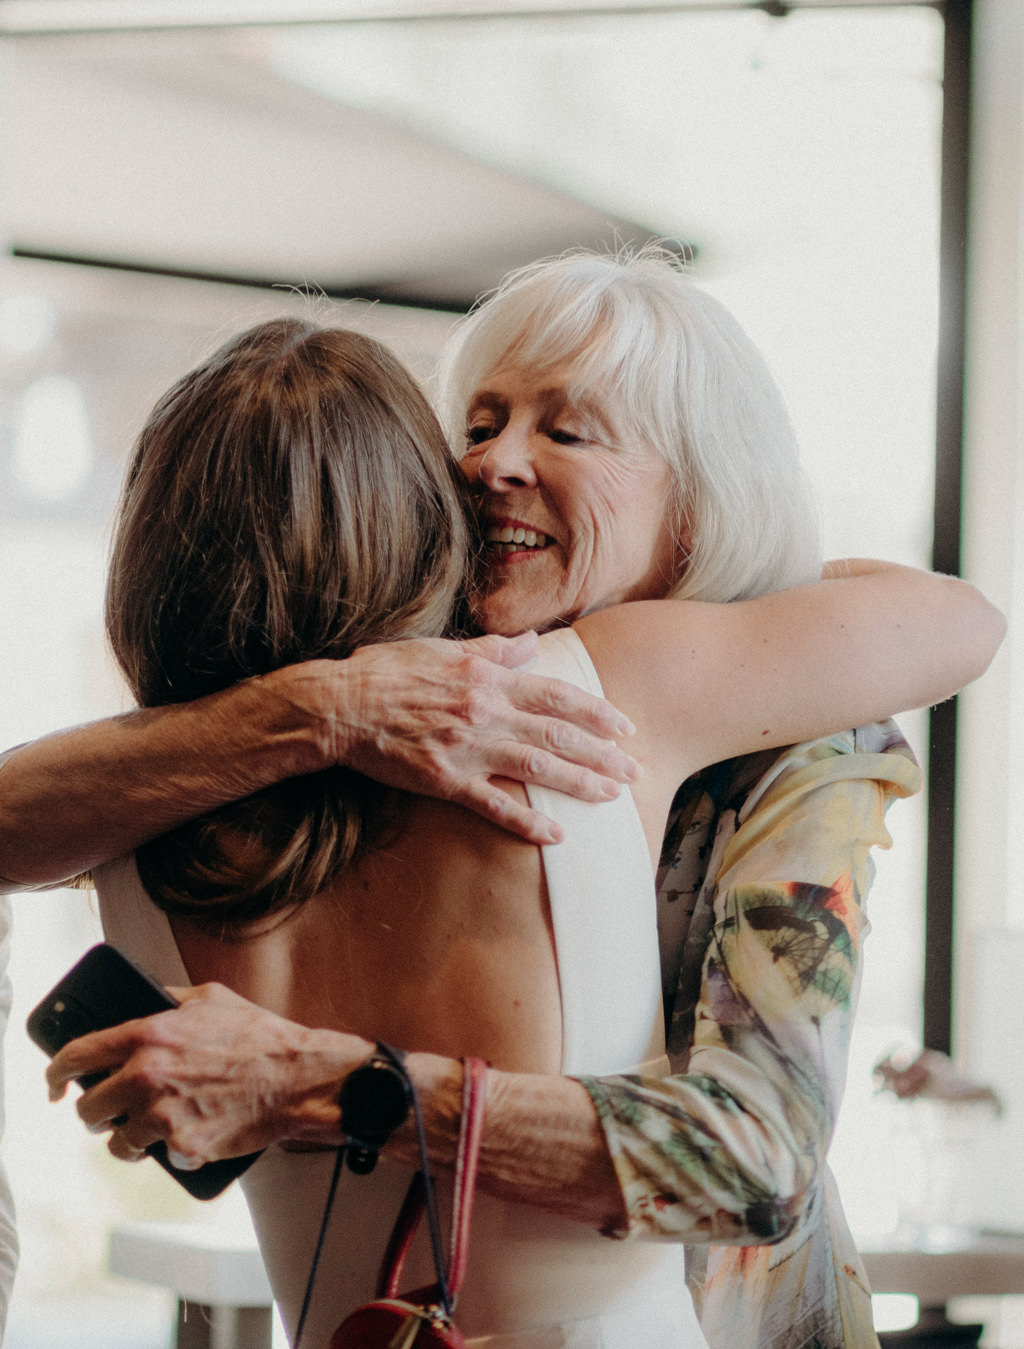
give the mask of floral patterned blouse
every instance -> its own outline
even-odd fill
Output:
[[[688,1278],[710,1349],[877,1349],[869,1291],[825,1158],[844,1088],[850,1029],[860,981],[861,946],[868,927],[863,904],[875,870],[869,849],[891,845],[883,816],[892,799],[917,792],[922,778],[910,748],[892,722],[714,766],[685,783],[673,806],[659,871],[659,921],[669,1054],[675,1075],[662,1080],[626,1076],[582,1079],[597,1108],[630,1218],[626,1235],[664,1236],[686,1241]]]

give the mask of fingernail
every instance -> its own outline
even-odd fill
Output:
[[[617,734],[624,736],[630,736],[635,734],[636,728],[634,724],[625,717],[620,717],[617,726]]]
[[[101,1121],[94,1123],[86,1123],[85,1127],[89,1133],[96,1135],[101,1134],[108,1130],[111,1126],[111,1121]]]
[[[179,1170],[190,1171],[194,1171],[200,1168],[203,1164],[202,1159],[187,1156],[169,1148],[167,1151],[167,1156],[172,1166]]]
[[[630,782],[638,782],[644,775],[644,771],[642,765],[637,761],[630,759],[626,765],[626,774]]]
[[[621,790],[619,784],[606,779],[602,783],[602,796],[607,800],[611,800],[617,798]]]

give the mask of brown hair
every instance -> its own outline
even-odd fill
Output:
[[[137,442],[118,513],[106,598],[106,632],[138,703],[147,706],[190,700],[282,666],[317,657],[344,658],[363,644],[442,634],[448,626],[467,565],[472,534],[463,484],[436,420],[410,374],[383,346],[359,334],[296,320],[266,322],[236,337],[174,386],[156,405]],[[139,871],[152,897],[167,911],[212,916],[234,925],[290,908],[315,894],[372,840],[386,790],[347,770],[337,768],[283,783],[183,826],[138,850]]]

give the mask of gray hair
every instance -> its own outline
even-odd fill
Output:
[[[602,399],[616,399],[629,432],[653,447],[669,463],[675,487],[674,522],[682,542],[680,573],[671,593],[681,598],[720,602],[750,597],[819,578],[822,560],[817,516],[785,402],[761,354],[728,311],[688,277],[677,257],[657,247],[613,256],[574,253],[517,270],[456,327],[443,355],[439,377],[440,404],[454,445],[464,445],[466,411],[476,389],[495,370],[507,364],[543,371],[572,361],[571,397],[599,389]]]

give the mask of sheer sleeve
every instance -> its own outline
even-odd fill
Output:
[[[863,904],[874,873],[871,848],[891,845],[883,816],[892,799],[918,790],[921,775],[900,732],[890,723],[794,747],[777,757],[744,797],[718,813],[708,869],[691,917],[668,1041],[676,1074],[663,1080],[623,1077],[584,1080],[598,1113],[622,1190],[632,1234],[673,1238],[703,1247],[692,1262],[694,1290],[709,1343],[761,1345],[791,1343],[743,1320],[742,1303],[762,1322],[780,1313],[790,1334],[803,1306],[833,1322],[862,1314],[867,1292],[824,1161],[844,1087],[850,1033],[860,980],[862,942],[869,928]],[[874,1344],[869,1308],[866,1337],[843,1340],[823,1323],[814,1326],[822,1344]],[[860,1312],[847,1310],[836,1279],[851,1286]],[[719,1311],[727,1323],[715,1340],[713,1323]],[[766,1242],[759,1250],[720,1248]],[[792,1279],[788,1297],[777,1284]]]

